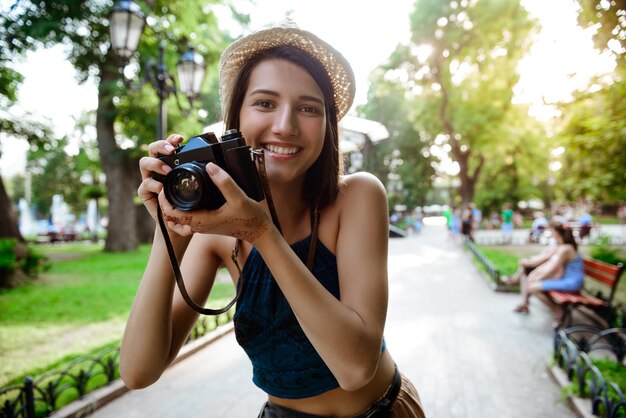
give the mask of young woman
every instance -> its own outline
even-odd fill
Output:
[[[208,298],[217,270],[224,265],[241,288],[235,316],[236,338],[253,362],[253,382],[269,395],[260,417],[365,416],[424,417],[415,388],[398,371],[383,338],[387,304],[388,209],[384,186],[370,174],[342,175],[338,143],[338,120],[348,112],[354,97],[354,75],[340,52],[310,33],[287,25],[256,32],[233,43],[223,54],[220,65],[220,90],[226,129],[239,129],[250,147],[263,150],[268,181],[281,231],[272,221],[267,201],[258,203],[246,196],[225,170],[208,163],[206,171],[227,201],[220,209],[185,212],[175,209],[164,196],[162,184],[151,178],[150,172],[165,174],[171,170],[156,158],[157,154],[171,154],[182,139],[178,134],[149,145],[149,155],[139,162],[143,180],[138,192],[150,214],[155,218],[160,204],[189,294],[197,303]],[[155,382],[175,357],[197,318],[176,290],[162,234],[157,227],[152,252],[129,318],[121,347],[120,370],[125,383],[132,388],[142,388]],[[235,246],[241,248],[234,262],[230,257]],[[237,265],[243,266],[240,278]]]
[[[577,291],[582,287],[584,279],[583,265],[581,256],[577,253],[577,243],[571,230],[562,224],[553,222],[549,228],[556,245],[550,252],[549,259],[533,269],[528,276],[523,275],[521,288],[522,296],[522,303],[515,308],[515,312],[522,313],[529,313],[529,300],[532,294],[539,297],[552,309],[557,325],[562,325],[563,317],[563,310],[543,294],[550,290]]]

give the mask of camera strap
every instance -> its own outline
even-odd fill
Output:
[[[266,170],[264,156],[264,152],[262,148],[252,148],[251,151],[253,159],[257,164],[257,169],[261,181],[261,185],[265,195],[267,204],[274,224],[282,236],[282,231],[280,225],[277,215],[272,197]]]
[[[170,261],[177,285],[182,296],[186,303],[195,311],[204,315],[219,315],[229,311],[231,307],[235,304],[239,296],[242,281],[241,276],[241,270],[237,261],[236,258],[238,252],[239,242],[235,250],[233,250],[232,258],[235,263],[239,274],[239,278],[234,299],[229,302],[225,307],[218,309],[212,309],[203,307],[195,303],[191,298],[186,289],[184,282],[169,235],[168,231],[163,220],[162,212],[160,207],[157,203],[157,216],[160,228],[165,241]]]

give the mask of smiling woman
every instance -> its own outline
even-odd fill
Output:
[[[247,145],[262,153],[267,181],[266,200],[258,202],[248,197],[226,170],[210,162],[205,170],[226,201],[218,209],[183,211],[171,205],[153,174],[168,175],[168,169],[157,155],[170,155],[183,138],[178,134],[149,145],[149,155],[139,162],[143,180],[138,193],[153,218],[162,213],[168,223],[155,233],[151,256],[129,317],[120,353],[120,373],[129,388],[142,388],[156,381],[177,353],[197,316],[174,290],[165,245],[182,260],[181,268],[192,300],[203,301],[211,291],[217,267],[226,266],[239,293],[235,317],[236,338],[252,362],[254,383],[268,395],[260,417],[354,416],[387,417],[424,417],[418,394],[409,380],[400,373],[383,338],[387,306],[387,280],[388,210],[385,189],[378,179],[367,173],[343,175],[339,150],[338,120],[348,112],[354,100],[355,82],[351,67],[337,50],[311,33],[288,22],[247,35],[224,50],[220,64],[220,91],[226,129],[240,131]]]

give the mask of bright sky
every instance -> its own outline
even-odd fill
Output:
[[[413,7],[414,0],[395,0],[392,5],[384,1],[342,0],[319,0],[315,2],[284,0],[257,0],[254,9],[249,11],[253,28],[261,27],[273,22],[280,21],[287,10],[292,10],[291,18],[302,28],[311,31],[331,44],[345,56],[353,67],[357,81],[356,105],[365,102],[369,74],[374,68],[385,61],[398,43],[407,42],[409,35],[408,15]],[[610,59],[598,57],[593,48],[590,35],[576,26],[575,6],[572,0],[522,0],[525,6],[542,21],[543,30],[529,56],[519,66],[522,76],[516,91],[516,102],[541,103],[544,98],[548,102],[568,99],[573,88],[584,86],[591,75],[613,70]],[[29,54],[25,61],[14,66],[26,77],[19,94],[20,108],[54,121],[57,135],[69,134],[73,131],[74,121],[83,111],[95,108],[97,104],[96,89],[93,83],[80,86],[76,85],[73,67],[65,60],[62,46]],[[0,172],[5,177],[24,170],[26,144],[13,140],[8,145],[3,138]],[[536,116],[545,119],[552,114],[544,108],[537,105],[534,110]],[[576,74],[570,80],[567,74]]]

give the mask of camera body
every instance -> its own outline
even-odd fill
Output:
[[[206,165],[210,162],[215,163],[230,175],[247,196],[257,201],[264,200],[264,194],[257,169],[252,157],[252,152],[239,131],[235,130],[227,130],[219,142],[214,133],[208,132],[193,137],[184,145],[180,147],[171,155],[158,155],[158,159],[173,169],[166,176],[153,172],[152,177],[163,184],[166,198],[177,209],[188,211],[200,209],[217,209],[225,203],[225,198],[212,181],[206,171]]]

